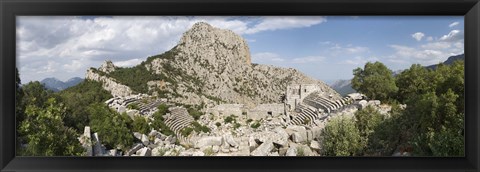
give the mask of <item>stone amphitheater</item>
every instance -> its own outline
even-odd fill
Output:
[[[358,93],[354,93],[350,94],[345,97],[341,98],[337,98],[322,92],[319,88],[314,85],[310,84],[305,84],[301,85],[294,85],[287,87],[285,105],[285,109],[287,116],[287,125],[306,125],[311,126],[318,125],[326,119],[336,112],[340,112],[350,107],[354,106],[360,101],[367,98],[363,95]]]
[[[130,95],[123,97],[115,97],[104,102],[111,108],[121,113],[126,112],[130,117],[141,116],[154,120],[151,115],[157,111],[157,106],[163,103],[170,105],[169,112],[163,116],[165,124],[176,134],[172,136],[165,136],[159,131],[153,130],[149,133],[133,133],[138,140],[126,153],[118,150],[104,150],[96,133],[90,135],[90,128],[86,129],[81,141],[90,156],[319,156],[321,152],[321,133],[325,125],[331,117],[339,115],[352,115],[358,110],[370,105],[376,107],[384,114],[388,114],[389,109],[380,104],[378,100],[367,101],[364,95],[357,93],[350,94],[345,97],[334,96],[322,91],[320,87],[313,84],[290,85],[285,92],[285,97],[282,104],[261,104],[251,108],[242,104],[222,104],[207,109],[197,122],[202,125],[208,127],[211,131],[207,133],[193,131],[189,136],[184,136],[181,131],[187,127],[192,127],[194,120],[185,107],[173,106],[164,99],[157,99],[145,94]],[[138,109],[129,109],[130,104],[136,104]],[[88,146],[89,140],[93,140],[97,144]],[[229,117],[231,122],[226,122]]]

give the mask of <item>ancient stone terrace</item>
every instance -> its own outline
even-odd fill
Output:
[[[165,103],[165,101],[161,99],[156,99],[155,101],[147,103],[146,104],[142,102],[139,105],[139,110],[142,115],[144,115],[148,113],[148,112],[152,112],[157,110],[156,109],[160,104]]]
[[[346,105],[350,104],[352,99],[348,96],[341,99],[335,100],[322,96],[320,93],[312,93],[303,100],[303,103],[316,108],[323,111],[324,112],[329,113],[332,111],[338,110]]]
[[[286,125],[300,125],[298,124],[312,125],[314,121],[320,117],[321,113],[319,113],[307,106],[300,104],[297,106],[299,113]]]
[[[299,124],[308,125],[315,125],[319,121],[323,120],[330,115],[330,113],[341,110],[347,105],[351,104],[355,99],[350,96],[345,97],[341,99],[335,100],[325,97],[319,92],[314,92],[307,96],[302,102],[297,105],[295,110],[296,112],[292,119],[286,125],[301,125]]]
[[[176,134],[180,142],[187,142],[187,139],[183,136],[181,134],[181,130],[191,125],[194,120],[194,118],[188,114],[188,112],[186,108],[182,107],[173,107],[169,108],[170,113],[164,116],[165,120],[165,124]]]

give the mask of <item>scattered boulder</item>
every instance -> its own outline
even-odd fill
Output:
[[[288,150],[286,151],[286,155],[284,156],[297,156],[297,153],[296,148],[292,147],[288,148]]]
[[[368,102],[366,100],[362,100],[358,102],[359,107],[360,105],[359,110],[363,109],[367,106]]]
[[[274,147],[273,143],[271,142],[273,141],[268,141],[264,142],[252,152],[251,153],[252,156],[267,156]]]
[[[231,134],[226,134],[228,135],[224,135],[224,139],[226,143],[227,143],[231,146],[236,148],[237,147],[240,145],[236,142]]]
[[[310,148],[311,148],[316,151],[319,151],[321,148],[321,146],[319,142],[314,140],[312,140],[310,144]]]
[[[94,133],[93,136],[93,143],[95,143],[93,148],[94,156],[103,156],[104,152],[102,148],[101,143],[99,138],[98,133]]]
[[[149,143],[149,139],[147,135],[143,134],[142,133],[141,139],[142,143],[146,146],[148,146],[150,142]]]
[[[133,132],[134,137],[138,139],[139,140],[143,139],[142,138],[142,134],[138,132]]]
[[[127,151],[126,155],[129,156],[133,154],[137,151],[144,147],[142,144],[136,144],[136,145],[132,147],[129,151]]]
[[[218,146],[222,145],[223,139],[222,137],[208,136],[209,137],[204,137],[199,139],[195,144],[195,148],[207,147],[208,146],[213,146],[217,145]]]
[[[138,155],[141,156],[151,156],[152,154],[152,152],[150,148],[145,147],[139,150],[140,151]]]

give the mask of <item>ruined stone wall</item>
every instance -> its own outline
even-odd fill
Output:
[[[263,119],[267,119],[269,117],[278,117],[284,115],[284,104],[261,104],[252,109],[248,110],[247,114],[247,118],[255,120]]]
[[[310,94],[317,91],[323,92],[322,88],[319,85],[315,84],[302,84],[298,85],[293,85],[287,86],[286,99],[285,103],[286,105],[286,111],[290,112],[291,111],[295,109],[297,104],[303,101],[303,99],[309,95]]]
[[[218,105],[213,108],[208,109],[206,113],[210,113],[216,116],[228,116],[232,115],[240,117],[245,110],[245,106],[242,104],[222,104]]]

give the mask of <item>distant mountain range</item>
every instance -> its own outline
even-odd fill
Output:
[[[346,96],[347,94],[357,92],[352,88],[351,84],[351,80],[338,80],[333,83],[333,84],[329,85],[336,91],[343,96]],[[461,55],[451,56],[442,64],[448,65],[450,65],[452,64],[457,60],[464,60],[464,54],[459,54]],[[437,69],[435,68],[439,65],[437,64],[434,65],[426,66],[427,69]],[[393,74],[394,76],[399,74],[404,70],[396,70],[398,71],[394,71]]]
[[[464,54],[460,54],[462,55],[451,56],[444,62],[443,63],[443,64],[450,65],[454,63],[455,61],[460,60],[464,60],[465,56]],[[435,69],[437,66],[437,64],[434,65],[426,66],[426,68],[431,69]]]
[[[50,78],[46,78],[41,81],[40,81],[46,88],[55,92],[61,91],[68,88],[76,85],[85,80],[79,77],[75,77],[70,79],[65,82],[62,81],[56,78],[52,78],[54,77]]]
[[[351,80],[338,80],[329,86],[332,88],[340,94],[340,95],[345,96],[348,94],[356,92],[352,87],[351,82]]]

